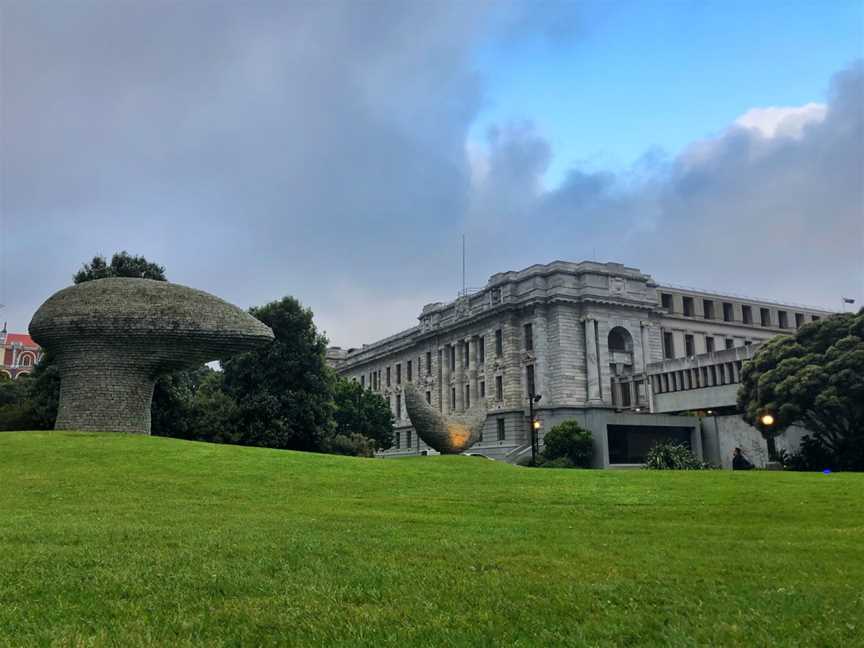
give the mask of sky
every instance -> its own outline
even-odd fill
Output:
[[[10,331],[24,331],[35,309],[94,255],[126,250],[165,265],[169,280],[206,290],[244,308],[292,295],[314,310],[317,325],[335,345],[358,346],[414,325],[424,303],[454,299],[461,282],[460,237],[467,237],[467,285],[481,288],[491,274],[558,259],[614,261],[639,268],[659,281],[838,309],[841,296],[864,300],[864,2],[464,2],[460,1],[266,2],[83,0],[72,2],[0,0],[0,302]]]

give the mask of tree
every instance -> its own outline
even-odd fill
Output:
[[[154,435],[190,439],[198,438],[195,424],[198,412],[196,408],[196,396],[200,387],[211,375],[219,373],[205,365],[194,369],[176,371],[160,376],[155,385],[153,399],[151,405],[151,425]]]
[[[99,255],[95,256],[90,263],[85,263],[80,271],[73,276],[73,281],[75,285],[92,280],[113,277],[145,278],[162,281],[167,281],[164,267],[148,261],[142,256],[133,256],[124,250],[113,255],[109,265],[104,257]]]
[[[576,420],[567,420],[553,427],[544,437],[544,443],[543,458],[545,462],[558,462],[553,465],[564,465],[563,461],[569,462],[572,466],[590,467],[593,456],[593,442],[591,432],[582,428]]]
[[[35,429],[39,427],[34,415],[32,405],[29,399],[29,382],[33,381],[29,375],[20,376],[14,380],[4,373],[0,373],[0,430],[24,430]]]
[[[274,342],[266,348],[235,356],[223,363],[225,392],[237,403],[235,436],[238,442],[247,445],[303,450],[320,451],[334,429],[333,389],[335,377],[325,362],[327,339],[316,331],[311,310],[305,308],[294,298],[287,297],[248,311],[271,328],[275,336]]]
[[[806,324],[791,336],[778,336],[762,345],[752,360],[744,365],[738,395],[738,404],[744,420],[760,429],[767,439],[779,435],[792,425],[801,425],[813,434],[807,444],[813,452],[823,451],[836,469],[864,470],[864,308],[856,314],[835,315],[820,321]],[[773,416],[773,422],[769,427],[762,422],[766,414]]]
[[[382,450],[389,449],[393,444],[393,432],[394,418],[388,403],[381,395],[363,388],[359,383],[341,377],[336,379],[334,391],[335,417],[335,435],[348,437],[357,434],[373,441],[375,449]]]
[[[35,426],[39,429],[49,429],[53,428],[57,415],[60,387],[60,375],[55,361],[49,352],[45,352],[41,360],[35,367],[28,388],[28,397],[32,408]]]

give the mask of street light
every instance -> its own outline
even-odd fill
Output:
[[[536,456],[539,449],[538,436],[538,432],[541,426],[540,421],[534,419],[534,404],[539,402],[542,398],[542,395],[529,394],[529,413],[530,429],[532,453],[532,465],[536,465]]]
[[[767,447],[770,460],[775,461],[777,456],[775,440],[770,431],[775,422],[775,417],[769,412],[761,414],[758,418],[758,420],[761,425],[761,431],[766,440]]]

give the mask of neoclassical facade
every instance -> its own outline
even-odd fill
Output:
[[[649,274],[615,263],[558,261],[493,275],[482,289],[447,303],[430,303],[422,309],[417,326],[357,349],[331,348],[327,356],[341,374],[383,395],[390,403],[396,418],[397,443],[386,455],[416,454],[429,450],[417,437],[406,414],[402,390],[405,383],[414,383],[431,405],[446,414],[460,414],[482,398],[489,412],[481,440],[472,450],[500,458],[514,459],[529,448],[528,394],[542,395],[535,409],[542,433],[563,419],[575,418],[594,433],[597,466],[616,464],[616,457],[639,456],[635,449],[660,434],[689,438],[693,447],[700,445],[698,430],[684,418],[650,413],[652,384],[645,376],[649,363],[746,346],[795,329],[805,323],[830,315],[827,311],[797,305],[698,291],[655,282]],[[622,454],[615,449],[625,446],[632,449]]]

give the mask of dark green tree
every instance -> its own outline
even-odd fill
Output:
[[[124,250],[113,255],[110,264],[106,261],[105,257],[98,255],[94,257],[90,263],[85,263],[82,268],[72,277],[75,285],[92,280],[113,277],[145,278],[162,281],[166,281],[165,268],[155,263],[150,262],[142,256],[133,256]]]
[[[49,353],[45,352],[41,360],[34,368],[31,381],[28,386],[28,396],[32,408],[35,426],[39,429],[52,429],[56,419],[59,400],[60,384],[59,372],[55,362]]]
[[[20,376],[14,380],[4,373],[0,373],[0,430],[28,430],[40,428],[35,417],[29,397],[29,384],[33,378],[26,375]]]
[[[762,345],[752,360],[744,365],[738,395],[738,405],[745,420],[760,429],[767,438],[773,438],[795,423],[811,431],[812,436],[805,445],[815,455],[819,452],[830,458],[831,468],[851,470],[864,470],[864,308],[856,314],[838,314],[820,321],[806,324],[793,335],[776,337]],[[773,416],[773,423],[769,426],[762,423],[766,414]]]
[[[327,439],[334,430],[333,388],[335,376],[325,363],[326,338],[316,331],[311,310],[305,308],[294,298],[286,297],[260,307],[253,308],[248,312],[273,329],[275,341],[266,348],[234,357],[223,363],[225,392],[237,403],[234,435],[238,442],[247,445],[314,451],[323,450]]]
[[[348,437],[356,433],[373,441],[375,449],[384,450],[392,447],[394,418],[389,403],[379,394],[363,388],[359,383],[341,377],[336,379],[334,388],[335,418],[335,435]]]
[[[194,369],[176,371],[160,376],[156,383],[151,408],[151,427],[154,435],[178,438],[194,439],[198,438],[195,424],[198,412],[196,408],[196,395],[201,385],[210,375],[219,373],[205,365]]]

